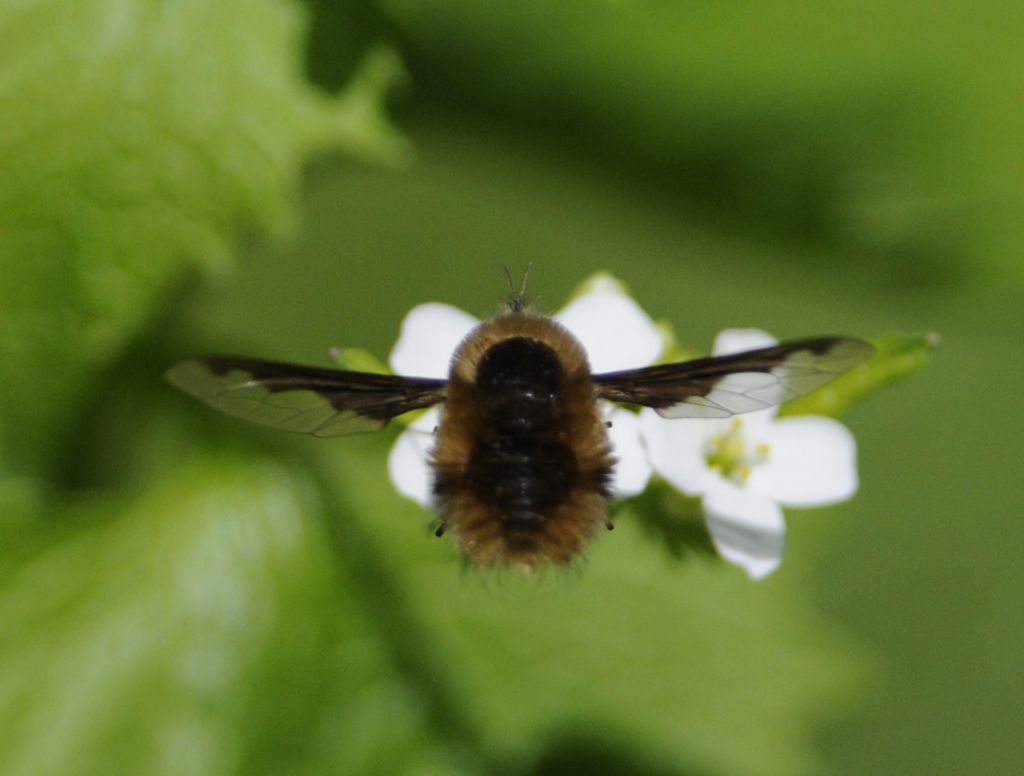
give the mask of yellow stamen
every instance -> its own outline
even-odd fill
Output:
[[[705,448],[705,455],[708,466],[719,470],[723,476],[740,484],[747,480],[755,466],[767,460],[769,453],[769,445],[762,443],[750,446],[742,433],[743,421],[739,418],[735,418],[725,433],[712,436],[708,439]]]

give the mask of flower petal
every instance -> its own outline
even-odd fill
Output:
[[[768,347],[778,344],[778,340],[762,330],[753,328],[748,328],[726,329],[719,332],[714,343],[713,354],[717,356],[731,354]]]
[[[717,483],[708,489],[703,501],[708,527],[717,550],[724,559],[744,569],[752,579],[761,579],[777,569],[781,562],[785,544],[785,526],[782,510],[774,500],[747,487],[741,487],[719,477]]]
[[[390,452],[388,462],[389,476],[395,488],[403,495],[427,508],[433,508],[432,490],[432,475],[429,463],[429,452],[433,445],[434,439],[433,432],[439,420],[439,410],[433,407],[415,421],[398,437]]]
[[[607,289],[603,289],[577,297],[554,317],[567,328],[584,344],[592,372],[599,373],[646,366],[654,362],[661,353],[663,345],[660,333],[652,320],[630,296]]]
[[[617,460],[613,473],[611,491],[616,498],[623,498],[643,492],[651,475],[651,467],[641,440],[639,418],[635,413],[612,407],[605,417],[611,424],[608,430],[609,437],[613,447],[613,454]]]
[[[714,473],[707,463],[705,445],[710,437],[725,430],[731,421],[698,419],[676,420],[661,418],[653,409],[645,408],[640,412],[640,428],[642,440],[647,450],[649,460],[655,472],[679,490],[691,495],[702,494],[711,482]]]
[[[852,434],[842,423],[830,418],[811,416],[800,416],[780,419],[772,424],[765,439],[769,449],[767,460],[753,470],[748,481],[749,487],[760,491],[787,505],[798,506],[815,506],[846,500],[856,492],[858,485],[856,462],[856,444]]]
[[[399,338],[391,352],[389,362],[393,372],[400,375],[434,378],[444,378],[448,376],[450,360],[455,349],[479,322],[475,317],[455,307],[440,303],[426,303],[414,307],[403,319]]]

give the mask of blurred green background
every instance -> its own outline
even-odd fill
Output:
[[[229,0],[221,3],[41,2],[0,5],[0,773],[556,774],[1016,773],[1024,760],[1021,577],[1020,420],[1006,419],[1024,388],[1014,357],[1024,334],[1023,14],[1016,4],[537,2]],[[554,311],[578,282],[599,269],[617,274],[651,315],[671,321],[682,343],[706,351],[719,328],[757,325],[779,336],[939,331],[944,343],[924,372],[863,402],[844,418],[859,439],[861,490],[849,504],[790,514],[786,563],[764,583],[699,553],[679,557],[626,506],[578,570],[531,579],[469,572],[429,530],[430,516],[391,491],[384,460],[395,433],[328,441],[279,435],[222,418],[168,388],[161,372],[176,359],[212,350],[323,364],[330,345],[362,347],[385,358],[408,308],[434,298],[486,316],[506,292],[502,263],[517,271],[529,263],[535,304]]]

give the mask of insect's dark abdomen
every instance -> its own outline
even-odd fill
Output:
[[[549,438],[547,433],[541,439],[524,433],[480,441],[472,452],[468,473],[471,484],[477,496],[494,504],[502,511],[505,524],[510,528],[527,531],[539,529],[547,512],[567,498],[577,480],[577,469],[571,449],[565,444]]]
[[[560,405],[564,391],[562,368],[557,356],[550,347],[534,340],[518,337],[496,344],[482,358],[476,375],[481,407],[480,433],[470,453],[466,474],[468,483],[478,498],[497,507],[508,529],[530,532],[542,528],[545,514],[568,498],[578,479],[575,456],[567,442]],[[445,481],[440,477],[434,486],[440,497],[445,497]]]

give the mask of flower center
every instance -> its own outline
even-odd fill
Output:
[[[735,418],[726,432],[709,437],[705,445],[705,455],[708,466],[719,470],[723,476],[739,484],[744,483],[749,477],[753,467],[766,461],[769,453],[769,445],[762,443],[751,445],[741,432],[743,423],[741,419]]]

